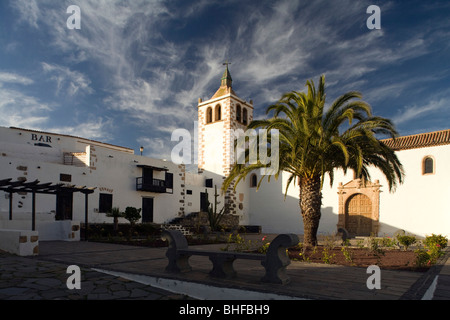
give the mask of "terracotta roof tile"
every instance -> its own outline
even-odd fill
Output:
[[[434,146],[450,144],[450,129],[438,131],[407,136],[403,136],[395,139],[390,139],[380,140],[394,150],[402,150]]]

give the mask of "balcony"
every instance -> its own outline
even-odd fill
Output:
[[[155,179],[143,179],[143,177],[140,177],[136,178],[136,190],[138,191],[142,191],[160,193],[166,193],[166,182],[165,180]]]

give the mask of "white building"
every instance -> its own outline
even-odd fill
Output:
[[[213,202],[214,186],[220,187],[225,176],[231,171],[233,150],[231,142],[234,130],[246,128],[253,118],[253,103],[240,99],[232,88],[232,80],[227,67],[221,81],[221,85],[212,98],[206,101],[198,100],[198,142],[199,174],[186,173],[185,166],[166,161],[139,156],[131,149],[73,136],[16,128],[0,128],[0,229],[31,229],[31,213],[35,212],[35,226],[41,240],[63,239],[79,240],[71,231],[88,217],[89,222],[113,222],[106,214],[113,206],[124,210],[128,206],[142,208],[142,222],[165,223],[175,218],[204,209],[204,197]],[[389,193],[386,182],[380,172],[371,171],[372,181],[362,187],[359,181],[336,171],[333,188],[326,180],[324,184],[322,211],[319,233],[332,234],[341,226],[347,228],[352,234],[367,235],[371,233],[391,235],[399,229],[421,236],[432,233],[450,236],[450,166],[450,130],[445,130],[384,141],[396,150],[406,172],[405,183],[399,186],[395,193]],[[221,202],[230,202],[232,214],[238,216],[241,225],[259,225],[264,233],[304,233],[298,198],[298,186],[291,185],[286,200],[284,196],[287,174],[283,174],[278,180],[272,179],[270,183],[264,182],[257,192],[254,182],[259,172],[238,184],[236,191],[229,190]],[[23,183],[34,184],[43,190],[46,182],[52,187],[52,194],[38,194],[33,195]],[[82,192],[93,189],[92,193]]]
[[[372,181],[363,186],[360,181],[342,172],[335,172],[335,183],[331,188],[328,181],[324,182],[322,205],[322,215],[318,233],[327,234],[334,234],[338,227],[345,227],[352,235],[391,235],[400,230],[422,236],[433,233],[450,236],[450,202],[447,197],[450,193],[450,130],[440,131],[398,138],[384,141],[394,149],[404,167],[406,176],[404,184],[400,185],[394,194],[389,192],[384,176],[375,168],[371,173]],[[232,88],[232,80],[227,67],[221,81],[221,86],[209,101],[199,100],[198,111],[199,135],[199,168],[225,177],[230,171],[233,156],[230,139],[234,130],[245,128],[253,118],[253,103],[240,99]],[[229,192],[226,199],[231,201],[234,209],[233,213],[239,215],[241,224],[260,225],[265,233],[282,233],[289,232],[303,234],[303,224],[300,211],[298,186],[291,184],[286,199],[284,193],[289,174],[285,173],[276,180],[272,178],[270,183],[264,181],[258,191],[256,185],[260,174],[256,172],[238,185],[236,192]]]
[[[376,169],[371,171],[372,181],[363,186],[359,180],[354,180],[352,175],[344,175],[342,171],[336,172],[333,188],[327,179],[324,183],[322,203],[322,215],[319,228],[320,234],[332,234],[340,227],[345,227],[350,233],[358,235],[368,235],[372,233],[380,235],[392,235],[400,229],[419,236],[435,234],[450,236],[450,168],[450,130],[401,137],[394,140],[384,140],[396,151],[405,171],[405,180],[393,193],[389,192],[388,184],[381,172]],[[258,191],[252,187],[250,191],[250,219],[252,223],[261,225],[266,232],[286,232],[303,233],[303,226],[298,202],[299,188],[291,185],[285,201],[283,193],[288,175],[284,173],[277,182],[263,183]],[[270,197],[271,201],[262,201]]]
[[[111,218],[106,217],[106,213],[113,207],[118,207],[123,211],[127,206],[142,208],[142,221],[162,223],[184,212],[184,167],[167,161],[148,158],[134,154],[134,150],[109,144],[72,136],[15,128],[0,128],[0,189],[4,191],[0,193],[0,227],[31,228],[32,196],[30,192],[10,193],[12,183],[19,181],[32,182],[38,180],[39,184],[50,183],[54,185],[95,188],[94,192],[88,196],[88,222],[112,222]],[[45,223],[57,221],[85,222],[85,196],[80,192],[67,192],[58,189],[56,195],[36,194],[36,227],[38,231]],[[40,233],[40,240],[61,237],[54,233]]]

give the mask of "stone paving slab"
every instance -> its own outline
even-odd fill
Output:
[[[440,272],[441,276],[442,275],[450,276],[450,259],[447,259],[443,265],[442,270]]]
[[[66,282],[70,274],[66,274],[67,268],[67,264],[63,264],[35,259],[20,257],[5,253],[0,253],[0,264],[1,268],[0,279],[0,300],[106,300],[129,299],[152,300],[183,299],[187,297],[174,294],[170,292],[121,278],[94,271],[89,268],[81,268],[81,290],[71,290],[67,288]]]
[[[350,267],[292,261],[286,271],[292,280],[287,286],[262,283],[260,279],[264,274],[264,270],[259,261],[236,260],[234,265],[238,275],[233,279],[215,279],[208,275],[212,265],[207,257],[193,255],[190,259],[193,271],[183,274],[169,274],[164,271],[167,264],[166,248],[157,248],[135,247],[111,244],[88,242],[40,242],[40,256],[25,258],[0,253],[1,274],[0,279],[0,299],[93,299],[97,300],[126,299],[168,299],[181,297],[166,291],[111,275],[100,273],[90,269],[95,268],[133,274],[205,284],[216,287],[232,288],[277,294],[287,296],[310,299],[373,300],[396,300],[406,297],[413,287],[428,275],[417,272],[381,270],[381,289],[368,290],[366,283],[369,276],[366,268]],[[67,289],[65,282],[68,276],[66,267],[73,264],[82,267],[82,290],[78,292]],[[449,275],[441,274],[436,291],[436,299],[448,300],[450,290]],[[205,250],[220,249],[216,246],[195,246]],[[449,261],[444,259],[447,267]]]
[[[434,296],[433,300],[450,300],[450,275],[439,275],[438,277],[436,290],[434,292]]]
[[[48,243],[41,244],[41,258],[49,260],[100,268],[108,270],[160,277],[175,279],[200,283],[206,283],[214,286],[245,289],[303,298],[320,299],[356,299],[360,300],[379,299],[399,299],[422,274],[413,272],[382,270],[381,282],[382,286],[380,290],[368,290],[366,283],[368,276],[365,268],[347,267],[342,266],[310,263],[293,261],[287,270],[292,280],[287,286],[260,283],[260,279],[264,276],[264,270],[259,261],[235,260],[234,267],[238,274],[237,278],[224,280],[211,278],[208,273],[213,266],[207,257],[199,256],[191,256],[190,261],[194,271],[179,275],[166,273],[164,270],[167,264],[167,259],[165,255],[166,248],[149,248],[122,246],[94,243],[92,247],[85,242],[66,244],[70,249],[65,249],[63,243]],[[212,249],[219,250],[217,244],[207,246],[195,246],[196,249],[208,250]]]

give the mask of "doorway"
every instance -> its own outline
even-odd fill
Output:
[[[73,210],[73,193],[69,192],[61,192],[57,194],[56,205],[56,211],[55,220],[72,220]]]
[[[347,202],[346,209],[346,228],[349,233],[360,236],[370,236],[372,229],[372,203],[370,199],[366,195],[358,193],[350,197]]]
[[[154,216],[154,198],[142,198],[142,222],[144,223],[153,222]]]
[[[208,198],[208,193],[204,192],[201,192],[200,195],[200,211],[203,212],[208,212],[208,203],[209,205]]]

